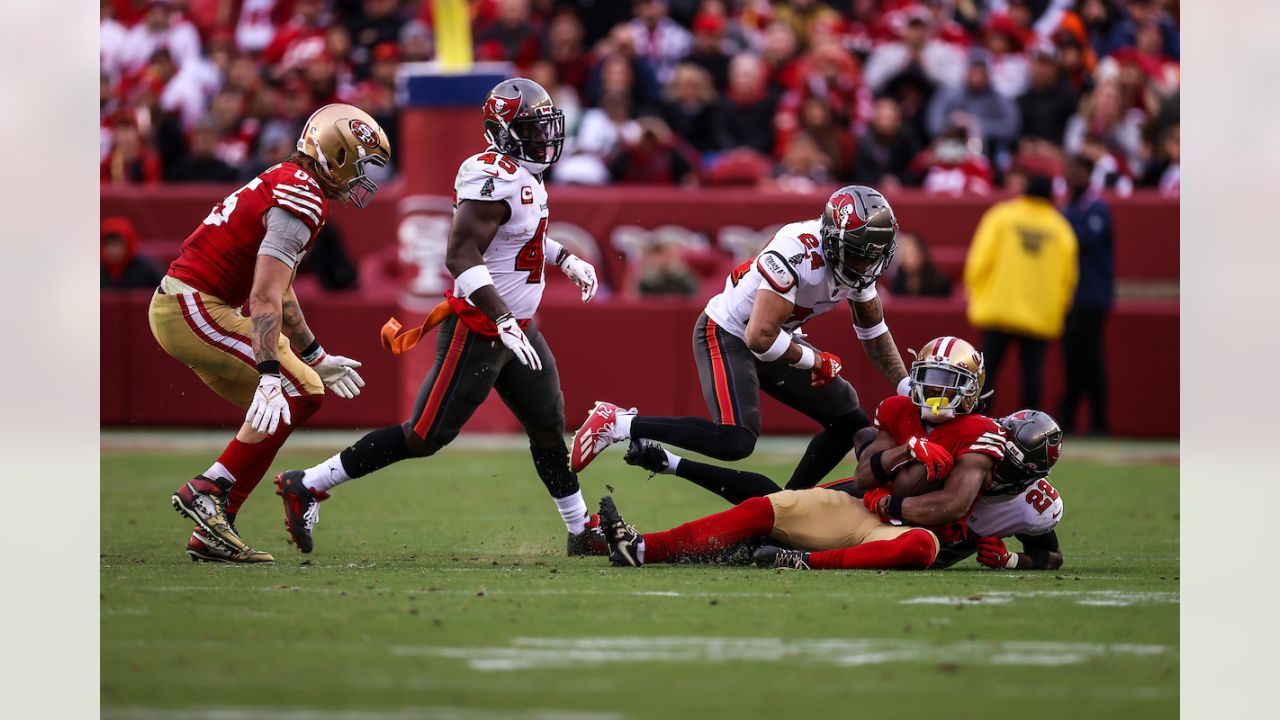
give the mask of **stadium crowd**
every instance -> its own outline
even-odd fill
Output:
[[[1092,162],[1092,186],[1124,193],[1139,186],[1177,195],[1179,183],[1179,2],[1171,0],[471,0],[472,34],[477,60],[505,60],[549,89],[566,114],[569,139],[551,180],[560,183],[767,184],[783,190],[852,181],[950,194],[986,193],[1032,174],[1061,175],[1068,157],[1083,156]],[[427,0],[101,0],[101,176],[104,184],[240,180],[287,155],[306,116],[320,104],[342,100],[365,108],[387,128],[395,147],[397,66],[434,58],[431,2]]]

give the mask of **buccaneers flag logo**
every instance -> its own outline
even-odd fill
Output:
[[[834,217],[837,227],[844,229],[848,229],[851,218],[856,218],[860,221],[862,221],[856,210],[856,202],[851,193],[842,193],[832,198],[829,202],[834,211]]]
[[[520,104],[520,98],[518,92],[515,98],[508,98],[494,94],[486,99],[484,109],[485,119],[492,119],[500,121],[503,125],[509,125],[515,118],[518,112]]]

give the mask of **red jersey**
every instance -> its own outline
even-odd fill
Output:
[[[243,305],[251,291],[257,254],[265,233],[265,214],[271,207],[281,208],[302,220],[312,232],[303,253],[313,246],[317,234],[327,219],[328,204],[318,183],[309,173],[294,163],[284,162],[271,167],[216,205],[203,222],[182,244],[179,257],[169,266],[168,274],[207,294],[220,298],[233,306]]]
[[[925,438],[943,447],[957,460],[962,453],[975,452],[987,455],[997,462],[1003,460],[1005,444],[1003,431],[997,423],[988,417],[976,413],[959,415],[947,422],[926,427],[920,416],[920,410],[909,397],[896,395],[885,399],[877,408],[874,423],[876,427],[890,434],[897,445],[905,444],[913,436]]]

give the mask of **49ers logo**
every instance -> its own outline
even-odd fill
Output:
[[[352,119],[349,124],[350,129],[357,140],[364,145],[370,147],[377,147],[379,143],[379,137],[377,131],[373,129],[370,125],[358,119]]]
[[[844,229],[848,228],[850,219],[855,216],[859,221],[863,220],[856,211],[856,202],[852,194],[848,193],[841,193],[830,199],[829,203],[833,209],[834,219],[837,227]]]
[[[485,100],[484,113],[486,119],[498,120],[505,124],[510,124],[515,119],[520,107],[520,97],[518,93],[515,98],[509,98],[497,95],[491,95]]]

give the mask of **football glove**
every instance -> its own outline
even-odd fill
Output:
[[[911,393],[911,380],[909,375],[901,379],[897,385],[896,390],[897,395],[910,397]]]
[[[542,370],[542,364],[541,359],[523,332],[514,316],[509,313],[496,322],[499,337],[504,345],[513,352],[520,363],[534,370]]]
[[[884,487],[879,487],[867,491],[862,498],[862,502],[867,509],[878,516],[882,522],[889,522],[889,518],[879,510],[879,505],[882,498],[888,497],[892,494],[890,490]]]
[[[560,265],[561,269],[582,291],[581,301],[587,304],[594,296],[598,288],[597,276],[594,267],[588,262],[571,253]]]
[[[823,351],[817,354],[812,372],[811,386],[820,387],[829,384],[837,378],[842,369],[842,363],[839,357],[832,353]]]
[[[950,453],[943,447],[937,443],[931,442],[924,438],[913,437],[907,442],[911,457],[924,465],[926,469],[926,480],[933,481],[946,477],[952,469],[954,461]]]
[[[280,375],[262,374],[246,417],[246,421],[258,432],[273,435],[282,420],[286,425],[291,424],[291,413],[281,385]]]
[[[361,367],[362,363],[346,357],[337,355],[331,355],[320,349],[315,357],[307,362],[319,375],[324,385],[330,389],[336,395],[344,399],[351,399],[359,395],[365,383],[355,369]]]
[[[1008,551],[1000,537],[988,536],[977,539],[978,554],[977,559],[982,565],[997,569],[1013,569],[1017,567],[1018,555]]]

